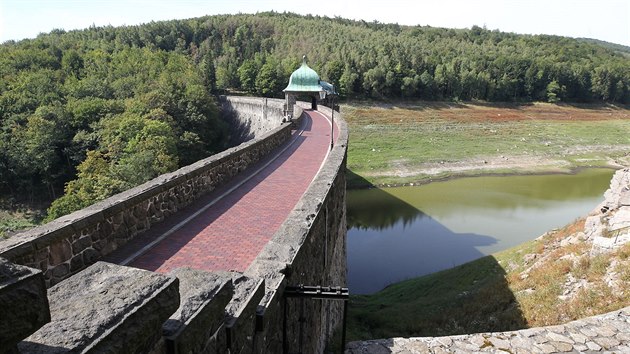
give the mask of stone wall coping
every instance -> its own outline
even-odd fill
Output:
[[[522,352],[533,353],[578,352],[626,352],[630,343],[630,306],[619,310],[570,322],[566,324],[505,332],[495,332],[436,337],[394,338],[351,342],[347,344],[345,354],[351,354],[404,353],[411,352],[417,353],[478,352],[503,353],[507,352],[516,353]]]
[[[237,275],[233,278],[234,288],[234,294],[231,301],[226,307],[226,311],[228,316],[226,322],[228,327],[232,327],[238,320],[246,310],[246,308],[252,304],[252,301],[257,304],[259,300],[263,295],[265,287],[265,278],[253,278],[236,272]]]
[[[259,104],[266,100],[268,104],[271,104],[277,106],[284,107],[284,99],[270,98],[261,97],[247,96],[232,96],[220,95],[219,98],[220,100],[233,101],[240,101],[246,103],[255,104]]]
[[[178,268],[169,273],[169,276],[177,277],[180,281],[180,293],[181,303],[179,309],[162,325],[162,333],[166,341],[167,348],[171,348],[174,353],[195,353],[206,352],[208,343],[212,341],[214,337],[218,336],[217,332],[223,330],[226,313],[225,309],[234,294],[234,289],[232,281],[233,274],[229,272],[209,272],[187,268]]]
[[[264,134],[260,138],[248,141],[179,169],[173,172],[161,175],[149,181],[80,210],[54,220],[48,223],[23,232],[5,240],[0,241],[0,256],[10,258],[35,251],[46,247],[54,242],[67,237],[83,227],[103,220],[142,201],[152,197],[184,181],[227,161],[233,156],[254,149],[268,138],[280,133],[286,129],[290,129],[290,123],[284,123],[275,129]]]
[[[210,303],[215,302],[215,297],[220,293],[228,293],[233,294],[232,275],[226,272],[209,272],[187,268],[177,268],[169,273],[168,276],[179,278],[180,290],[180,306],[176,312],[166,321],[162,328],[165,336],[174,336],[185,327],[203,311]],[[224,314],[224,309],[227,304],[227,300],[223,306],[219,317],[223,320]]]
[[[30,335],[50,320],[50,313],[44,278],[41,271],[21,265],[17,265],[0,258],[0,352],[16,350],[16,344],[26,337]]]
[[[3,258],[0,258],[0,288],[6,287],[14,283],[16,283],[37,273],[42,273],[41,271],[21,265],[14,264]]]
[[[126,336],[133,335],[133,340],[146,344],[147,336],[159,339],[161,324],[179,307],[178,279],[143,270],[101,262],[97,262],[64,282],[50,288],[48,293],[52,318],[50,322],[18,345],[22,352],[37,353],[53,353],[70,351],[87,352],[100,346],[108,346],[123,341],[124,347],[133,343],[126,343]],[[146,338],[135,338],[141,334]]]

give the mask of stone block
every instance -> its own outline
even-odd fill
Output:
[[[45,283],[43,275],[41,271],[14,264],[0,257],[0,353],[10,352],[16,345],[20,341],[33,333],[50,320],[50,315]]]
[[[179,308],[163,326],[163,334],[166,338],[166,342],[172,353],[199,353],[208,351],[208,343],[215,342],[219,334],[216,332],[223,328],[226,312],[226,307],[234,292],[231,273],[213,273],[185,268],[178,268],[171,272],[168,276],[177,277],[180,282],[180,291],[181,303]]]
[[[226,327],[229,339],[227,345],[230,352],[239,353],[241,352],[246,353],[253,352],[253,335],[255,331],[256,318],[258,306],[265,293],[265,284],[264,279],[251,278],[244,276],[233,277],[234,289],[234,295],[227,307],[227,314]]]
[[[84,267],[83,256],[84,255],[80,254],[75,256],[70,260],[70,271],[71,273],[75,273],[83,269]]]
[[[92,239],[88,236],[84,236],[77,239],[77,240],[72,243],[72,253],[75,255],[80,254],[82,251],[91,246],[92,242]]]
[[[178,279],[147,271],[101,262],[99,262],[48,290],[52,321],[17,345],[23,353],[61,353],[70,352],[93,353],[132,353],[151,352],[161,340],[161,326],[179,307]]]
[[[63,263],[69,260],[72,256],[72,248],[70,243],[67,239],[63,239],[54,243],[49,246],[50,254],[50,265],[53,266]]]

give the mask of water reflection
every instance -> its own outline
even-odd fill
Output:
[[[408,187],[352,191],[348,192],[348,251],[349,285],[352,293],[372,293],[391,283],[449,268],[510,247],[534,238],[552,228],[561,226],[590,211],[599,203],[612,175],[612,170],[592,169],[575,175],[522,176],[465,178],[415,187]]]
[[[372,189],[364,191],[352,191],[353,195],[348,201],[348,208],[353,211],[347,215],[348,229],[354,228],[365,230],[382,230],[390,228],[399,223],[404,227],[412,224],[418,219],[427,216],[415,207],[403,201],[381,189]]]

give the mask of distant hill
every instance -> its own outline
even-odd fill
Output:
[[[260,96],[281,96],[291,73],[299,66],[304,53],[309,59],[309,64],[326,80],[335,84],[344,97],[358,98],[443,100],[607,102],[630,103],[630,67],[625,48],[564,37],[521,35],[474,26],[470,29],[451,29],[400,25],[284,13],[269,12],[257,14],[221,15],[117,27],[108,26],[69,31],[57,30],[30,40],[0,44],[0,194],[28,200],[57,198],[49,212],[51,218],[76,209],[225,148],[230,136],[226,124],[220,120],[212,93],[234,90]]]
[[[593,40],[544,35],[518,35],[474,26],[470,29],[452,29],[379,23],[285,13],[268,12],[254,15],[248,14],[208,16],[184,20],[153,22],[139,26],[97,27],[65,33],[59,30],[31,41],[24,41],[14,45],[5,45],[4,49],[34,45],[53,45],[63,51],[79,42],[113,51],[128,47],[146,47],[152,50],[175,51],[188,54],[203,71],[213,89],[232,89],[268,96],[280,96],[290,74],[300,63],[302,55],[308,55],[310,65],[324,78],[335,83],[344,96],[383,98],[416,98],[432,100],[555,101],[581,102],[600,101],[630,103],[630,66],[626,56],[630,51],[629,47]]]
[[[623,45],[609,42],[590,38],[577,38],[578,41],[599,45],[608,49],[622,53],[626,55],[630,55],[630,47],[628,46]]]

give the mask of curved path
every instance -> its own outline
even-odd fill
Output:
[[[158,227],[152,229],[109,259],[114,262],[148,270],[166,273],[175,268],[184,267],[210,271],[225,270],[244,271],[272,237],[295,206],[316,175],[327,156],[330,146],[331,123],[324,115],[316,111],[305,110],[305,115],[300,128],[292,133],[292,137],[271,156],[245,171],[227,185],[211,193],[193,206],[175,215]],[[335,139],[338,134],[335,127]]]

